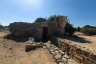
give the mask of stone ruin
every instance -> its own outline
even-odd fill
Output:
[[[59,38],[61,37],[58,38],[54,36],[53,38],[52,36],[52,40],[54,41],[50,41],[53,43],[54,42],[58,44],[59,49],[63,51],[65,53],[71,58],[73,59],[80,64],[96,64],[96,52],[95,51],[91,51],[91,50],[85,47],[80,46],[76,44],[72,43],[72,41],[65,39]],[[51,48],[50,46],[49,48]]]
[[[65,16],[57,16],[54,21],[52,21],[46,22],[48,21],[44,22],[37,22],[31,23],[17,22],[12,23],[9,25],[9,29],[12,35],[19,37],[23,37],[30,36],[30,35],[34,37],[35,40],[43,41],[41,40],[47,41],[50,36],[53,35],[60,35],[64,34],[65,30],[64,32],[65,25],[66,27],[67,17]]]
[[[26,51],[35,50],[33,49],[41,48],[45,45],[53,56],[53,57],[58,64],[67,64],[69,59],[71,58],[78,62],[80,64],[96,64],[96,53],[94,53],[89,50],[84,47],[83,47],[76,45],[65,39],[63,41],[62,39],[53,37],[51,41],[57,43],[57,44],[59,48],[58,48],[52,44],[48,43],[47,44],[39,43],[33,43],[26,45]],[[63,16],[59,16],[57,17],[56,17],[54,21],[44,22],[29,23],[19,22],[11,23],[9,26],[10,31],[12,35],[19,37],[23,37],[30,36],[30,35],[34,37],[34,39],[39,40],[43,40],[44,38],[45,42],[50,36],[55,35],[60,35],[64,34],[65,30],[64,32],[65,25],[66,27],[67,17]],[[60,48],[61,50],[58,49]]]

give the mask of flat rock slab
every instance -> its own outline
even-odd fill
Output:
[[[26,50],[24,51],[28,52],[32,50],[34,50],[38,48],[42,48],[43,46],[43,44],[41,43],[34,43],[32,44],[27,44],[26,46]]]

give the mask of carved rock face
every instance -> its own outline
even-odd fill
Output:
[[[57,31],[59,31],[59,33],[63,34],[64,33],[64,29],[66,25],[67,21],[67,17],[63,16],[57,16],[55,20],[57,23]]]

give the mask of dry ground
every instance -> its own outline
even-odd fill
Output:
[[[74,43],[84,47],[89,48],[91,50],[96,52],[96,35],[90,36],[85,35],[79,32],[76,32],[75,35],[81,38],[73,40],[73,44]],[[83,42],[82,40],[83,38]],[[72,40],[71,39],[71,41],[72,41]],[[76,40],[77,40],[77,41],[76,42]],[[80,40],[81,40],[81,41],[80,42]]]
[[[49,52],[46,48],[42,48],[35,50],[34,50],[30,52],[25,52],[25,45],[30,41],[21,42],[17,42],[10,40],[2,38],[7,34],[9,33],[7,32],[0,32],[0,64],[56,64],[54,61],[54,60]]]
[[[32,41],[29,40],[24,42],[17,42],[13,40],[7,39],[2,38],[8,34],[10,33],[6,31],[7,32],[0,32],[0,64],[56,64],[54,61],[54,60],[49,52],[46,48],[42,48],[28,52],[25,52],[25,48],[26,44],[27,44]],[[90,48],[92,50],[96,50],[96,36],[86,36],[81,33],[77,33],[79,32],[75,33],[75,35],[77,35],[79,37],[85,39],[82,41],[79,40],[81,39],[74,39],[73,37],[74,40],[71,39],[70,41],[73,41],[73,43],[83,46],[87,48]],[[78,64],[73,60],[68,60],[71,61],[67,64]],[[89,41],[92,43],[87,43],[87,41]],[[83,42],[84,41],[86,42]]]

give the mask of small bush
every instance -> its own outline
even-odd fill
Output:
[[[96,35],[96,28],[83,28],[82,27],[81,32],[87,35]]]
[[[73,35],[75,31],[74,27],[72,26],[73,25],[67,22],[65,29],[65,34],[69,35]]]
[[[0,29],[3,29],[3,25],[0,24]]]
[[[37,22],[45,22],[47,20],[44,18],[38,18],[34,21]]]
[[[54,15],[50,16],[47,20],[48,21],[54,21],[57,16],[58,15]]]
[[[86,25],[82,28],[96,28],[95,26]]]

